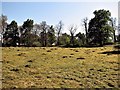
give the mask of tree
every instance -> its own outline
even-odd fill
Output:
[[[18,26],[16,21],[12,21],[9,25],[8,24],[5,32],[3,35],[4,43],[5,45],[16,46],[17,44],[18,42],[19,44],[19,39]]]
[[[40,32],[41,29],[40,24],[35,24],[33,28],[33,32],[34,34],[39,36]]]
[[[70,35],[66,34],[68,33],[63,33],[60,37],[60,45],[65,46],[70,46]]]
[[[118,43],[120,43],[120,24],[119,22],[118,29]]]
[[[65,25],[61,22],[63,21],[59,21],[59,22],[56,26],[57,38],[57,44],[59,47],[60,39],[59,41],[60,38],[60,34],[62,33],[63,25]]]
[[[115,33],[116,29],[116,18],[111,18],[110,23],[111,21],[111,25],[113,29],[113,34],[114,44],[116,41],[116,37]]]
[[[6,31],[7,25],[7,16],[3,15],[1,15],[0,18],[0,33],[4,33],[5,29]]]
[[[31,41],[29,40],[31,33],[32,28],[33,30],[33,25],[34,21],[30,19],[26,19],[28,20],[26,22],[25,20],[21,28],[21,32],[22,32],[21,36],[21,40],[24,44],[25,45],[30,46]]]
[[[110,21],[110,19],[111,13],[109,11],[102,9],[104,10],[95,10],[94,13],[95,17],[90,20],[89,25],[88,34],[89,40],[89,44],[99,45],[102,46],[106,43],[106,38],[108,41],[109,38],[111,29],[107,29],[110,28],[112,28],[108,25],[108,21]]]
[[[41,46],[40,41],[40,40],[39,36],[33,33],[28,34],[30,35],[29,39],[30,43],[29,41],[29,46]]]
[[[120,33],[117,37],[118,42],[120,45]]]
[[[77,34],[76,33],[76,37],[78,37],[78,41],[81,43],[79,44],[83,46],[84,44],[85,46],[85,39],[86,41],[85,34],[80,32]]]
[[[71,38],[70,41],[70,42],[73,47],[75,43],[75,39],[74,35],[77,29],[77,26],[71,25],[69,28]]]
[[[24,30],[22,26],[20,26],[18,27],[20,34],[20,45],[23,44],[21,45],[25,45],[25,41],[26,43],[25,39],[25,35]]]
[[[83,25],[85,29],[85,33],[86,35],[85,34],[86,40],[86,45],[88,42],[88,38],[87,40],[88,34],[88,18],[87,17],[83,19]]]
[[[113,28],[111,26],[107,25],[106,25],[100,30],[104,31],[103,36],[104,37],[103,40],[103,44],[106,44],[112,42],[112,40],[111,40],[113,36]],[[110,40],[110,38],[111,38],[111,39]]]
[[[7,16],[6,16],[2,14],[0,17],[0,46],[2,46],[3,40],[3,34],[4,34],[7,27]]]
[[[47,39],[47,34],[49,27],[49,25],[47,25],[46,21],[42,21],[41,25],[40,23],[41,30],[41,34],[40,32],[41,38],[41,42],[42,46],[47,46],[48,45],[47,41],[48,37]]]
[[[53,26],[52,24],[48,30],[47,36],[48,38],[48,45],[51,46],[52,46],[53,42],[54,44],[56,40],[55,33],[55,31],[53,27]]]

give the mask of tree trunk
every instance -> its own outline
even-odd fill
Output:
[[[116,41],[115,30],[114,30],[113,34],[114,38],[114,44]]]
[[[88,35],[87,27],[87,23],[85,23],[85,27],[86,37],[86,44],[88,44],[88,37],[87,39]]]
[[[58,35],[57,42],[57,46],[59,46],[59,37]]]

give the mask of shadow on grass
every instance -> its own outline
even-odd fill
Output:
[[[119,49],[120,51],[120,45],[118,45],[114,46],[115,49]]]
[[[109,55],[114,54],[120,54],[120,51],[105,51],[107,52],[98,53],[101,54],[105,54]]]

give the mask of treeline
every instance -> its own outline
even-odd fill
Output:
[[[51,46],[75,47],[80,46],[102,46],[111,43],[116,43],[119,39],[120,35],[116,36],[115,33],[116,29],[117,31],[116,24],[116,20],[115,18],[111,18],[111,13],[107,10],[101,9],[103,10],[96,10],[92,13],[95,15],[89,22],[87,18],[84,18],[82,23],[83,23],[85,34],[80,32],[76,34],[75,35],[77,28],[78,30],[77,26],[73,25],[72,25],[68,28],[70,33],[70,35],[66,33],[62,33],[63,29],[64,29],[64,25],[62,21],[58,21],[60,22],[56,25],[55,26],[46,24],[46,21],[43,21],[39,24],[34,24],[34,21],[30,19],[28,19],[25,21],[24,21],[22,26],[18,26],[17,22],[14,19],[9,25],[7,22],[7,16],[1,15],[0,19],[1,23],[0,26],[1,40],[2,46],[30,46],[30,47],[34,46],[38,46],[42,47]]]

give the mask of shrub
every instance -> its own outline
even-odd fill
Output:
[[[42,46],[41,43],[36,41],[37,42],[33,42],[32,46],[34,47],[38,47]]]

